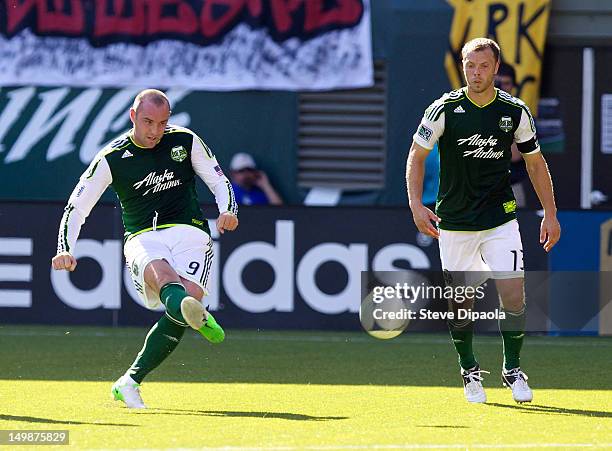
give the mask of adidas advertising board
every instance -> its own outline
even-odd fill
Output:
[[[211,311],[219,312],[225,327],[312,329],[359,329],[360,281],[362,271],[391,271],[396,270],[433,271],[440,270],[437,242],[417,233],[408,209],[376,208],[307,208],[241,207],[240,226],[236,233],[213,236],[215,257],[211,277],[210,295],[205,300]],[[76,272],[51,271],[50,260],[55,253],[57,228],[63,209],[62,203],[0,203],[0,210],[6,219],[0,238],[0,322],[7,323],[79,324],[146,326],[155,321],[160,313],[148,310],[141,305],[124,263],[120,210],[113,205],[104,203],[96,206],[82,229],[75,253],[79,260]],[[521,230],[536,237],[540,218],[530,213],[521,217]],[[528,267],[544,269],[546,262],[530,261],[543,253],[532,251],[525,245],[525,259]],[[204,206],[205,215],[215,211],[214,207]],[[381,234],[380,223],[385,223],[385,232]]]

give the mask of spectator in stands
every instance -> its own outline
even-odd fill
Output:
[[[266,174],[262,171],[258,169],[252,156],[247,153],[237,153],[233,157],[230,163],[230,176],[237,203],[244,205],[283,205],[282,199],[272,186]]]
[[[511,148],[512,155],[511,160],[511,186],[517,203],[517,207],[526,207],[526,199],[525,188],[522,184],[528,175],[524,161],[521,154],[518,150],[516,144],[513,144]],[[500,89],[514,96],[518,95],[516,91],[516,74],[514,69],[511,65],[501,62],[497,73],[495,77],[495,86]]]

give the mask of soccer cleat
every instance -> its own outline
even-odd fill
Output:
[[[526,374],[518,367],[507,371],[504,369],[502,372],[502,384],[506,387],[512,390],[513,399],[518,403],[531,402],[533,398],[533,393],[526,381],[528,378]]]
[[[128,408],[143,409],[146,407],[140,395],[139,389],[140,385],[134,381],[131,377],[124,375],[113,384],[111,392],[116,401],[123,401]]]
[[[214,318],[204,307],[201,302],[190,296],[186,296],[181,303],[181,312],[188,325],[197,331],[209,341],[212,343],[219,343],[223,341],[225,337],[224,331]]]
[[[461,368],[461,373],[463,381],[465,396],[468,402],[477,403],[486,403],[486,395],[482,383],[483,377],[480,375],[484,373],[489,374],[489,371],[480,370],[479,366],[477,365],[472,368],[467,370]]]

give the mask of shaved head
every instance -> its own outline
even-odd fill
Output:
[[[147,89],[142,91],[135,97],[134,102],[130,111],[130,119],[134,125],[132,135],[134,142],[141,147],[148,148],[153,148],[161,141],[171,113],[169,100],[163,92],[155,89]]]
[[[132,109],[137,113],[139,108],[142,103],[146,102],[150,102],[154,105],[158,107],[167,106],[170,111],[170,104],[169,100],[166,95],[162,91],[154,89],[146,89],[138,93],[133,102]]]

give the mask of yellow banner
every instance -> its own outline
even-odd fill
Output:
[[[455,9],[450,34],[450,47],[445,58],[445,66],[452,88],[456,89],[464,85],[461,60],[461,49],[466,42],[476,37],[486,37],[494,40],[500,45],[502,61],[513,66],[517,76],[517,90],[511,94],[519,97],[526,102],[533,114],[537,114],[537,106],[541,76],[541,67],[549,15],[551,0],[446,0]]]

